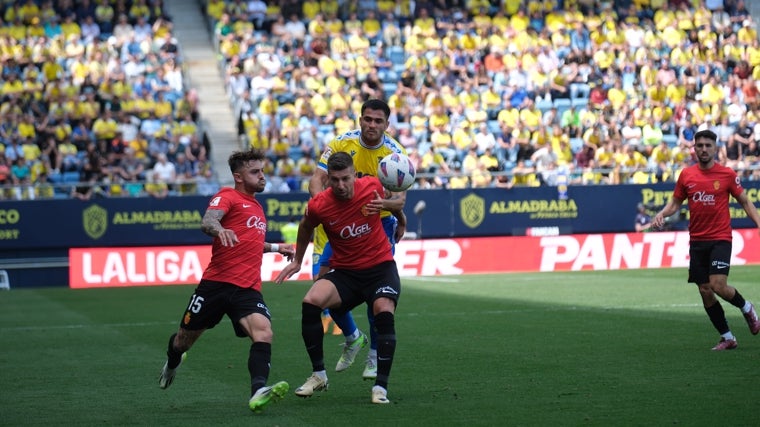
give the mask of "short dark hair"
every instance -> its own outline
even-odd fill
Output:
[[[342,152],[333,153],[328,159],[327,166],[328,172],[333,171],[341,171],[353,166],[353,161],[352,157],[348,153]]]
[[[717,142],[717,134],[712,131],[708,129],[704,129],[698,132],[694,135],[694,139],[695,143],[698,138],[704,138],[712,140],[714,143]]]
[[[379,110],[383,111],[386,119],[388,119],[391,113],[389,105],[385,101],[378,99],[370,99],[363,103],[360,113],[363,115],[366,109]]]
[[[232,173],[237,173],[247,162],[252,161],[262,161],[266,159],[266,151],[259,149],[251,149],[253,150],[241,151],[237,151],[232,153],[229,158],[228,161],[229,166]]]

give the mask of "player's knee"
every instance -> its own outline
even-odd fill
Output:
[[[322,311],[320,307],[307,302],[302,302],[302,323],[306,324],[311,323],[319,323]]]
[[[254,330],[253,335],[252,333],[252,338],[254,342],[270,343],[273,341],[273,332],[270,326],[269,328],[260,329]]]
[[[391,337],[395,340],[395,317],[393,313],[388,311],[384,311],[375,315],[374,324],[379,336],[380,335]]]

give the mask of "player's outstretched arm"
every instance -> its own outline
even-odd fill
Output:
[[[265,242],[264,249],[265,252],[276,252],[281,254],[285,256],[288,261],[292,261],[295,253],[295,249],[293,245],[289,244],[283,244],[271,243]]]
[[[295,253],[292,258],[290,263],[278,274],[274,281],[279,284],[300,271],[305,253],[315,227],[307,223],[303,217],[299,225]]]

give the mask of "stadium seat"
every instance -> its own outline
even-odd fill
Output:
[[[587,98],[573,98],[571,101],[571,105],[576,107],[576,110],[580,110],[586,108],[588,104],[589,99]]]
[[[584,142],[582,138],[577,137],[575,138],[570,138],[569,143],[572,153],[575,154],[577,153],[583,148]]]
[[[51,183],[56,184],[61,182],[63,178],[60,172],[54,172],[52,171],[48,173],[48,181]]]
[[[389,49],[389,58],[394,65],[403,65],[406,61],[406,55],[404,51],[403,47],[397,46],[391,46]]]
[[[553,101],[553,106],[557,108],[557,113],[560,118],[564,112],[570,108],[572,104],[570,99],[568,98],[558,98]]]
[[[79,172],[73,171],[75,172],[64,172],[62,175],[62,182],[65,183],[75,183],[79,182],[80,178]]]
[[[406,129],[411,129],[411,127],[410,123],[406,122],[397,122],[395,126],[397,130]]]
[[[396,70],[391,69],[389,70],[384,70],[378,71],[378,76],[382,83],[390,83],[397,84],[399,77],[399,73],[396,72]]]
[[[295,147],[290,147],[288,156],[292,159],[292,160],[297,162],[299,160],[303,157],[303,151],[300,147],[294,146]]]
[[[396,92],[397,87],[397,83],[383,83],[382,88],[386,99],[387,99]]]
[[[325,135],[332,134],[334,135],[335,131],[335,126],[332,124],[321,124],[317,129],[317,133],[318,137],[320,140],[324,139]]]
[[[536,107],[543,113],[544,113],[552,108],[554,104],[551,100],[550,100],[543,99],[536,102]]]
[[[500,123],[496,120],[488,120],[487,123],[487,127],[489,132],[493,134],[501,134],[501,128]]]
[[[678,144],[678,137],[677,135],[669,134],[664,134],[663,136],[663,140],[667,143],[668,147],[673,148],[675,148]]]

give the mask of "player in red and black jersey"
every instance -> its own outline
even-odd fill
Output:
[[[752,334],[760,333],[760,322],[752,303],[746,301],[738,291],[727,283],[730,266],[732,247],[732,232],[729,208],[729,195],[736,199],[756,225],[760,228],[760,215],[746,194],[735,171],[716,162],[717,144],[717,135],[708,129],[695,134],[695,151],[698,163],[683,170],[679,177],[671,200],[655,217],[652,223],[655,228],[662,227],[665,218],[678,212],[684,200],[688,200],[690,215],[689,225],[690,243],[690,261],[688,281],[697,284],[706,311],[712,323],[721,335],[720,341],[712,350],[729,350],[737,347],[737,340],[730,330],[722,307],[715,294],[742,311]]]
[[[261,267],[264,252],[279,252],[291,260],[295,251],[292,245],[279,245],[265,242],[267,224],[262,205],[255,199],[255,194],[264,190],[266,182],[264,172],[265,152],[260,150],[233,153],[228,160],[235,184],[233,188],[222,188],[210,201],[202,221],[201,230],[213,238],[212,257],[183,314],[178,332],[172,335],[169,341],[166,362],[159,377],[159,386],[164,389],[170,386],[186,353],[206,329],[212,328],[221,321],[225,314],[231,319],[237,337],[249,337],[252,341],[247,361],[251,380],[251,395],[248,407],[255,412],[261,411],[271,400],[283,397],[290,387],[283,380],[272,386],[266,386],[270,368],[272,335],[271,317],[261,292]]]
[[[314,282],[302,302],[302,336],[312,364],[313,373],[295,393],[302,397],[309,397],[316,391],[325,390],[328,385],[323,354],[323,330],[320,316],[324,308],[342,314],[365,302],[372,307],[378,338],[377,355],[378,359],[377,374],[373,388],[371,402],[381,404],[388,403],[387,386],[396,345],[394,315],[400,292],[400,279],[380,215],[383,205],[385,190],[374,175],[357,178],[351,154],[336,151],[327,161],[328,189],[315,195],[309,202],[299,226],[295,255],[293,261],[285,267],[274,281],[280,283],[300,270],[306,248],[315,228],[321,224],[332,246],[333,254],[330,260],[330,271]],[[405,222],[403,211],[399,209],[391,212]]]

